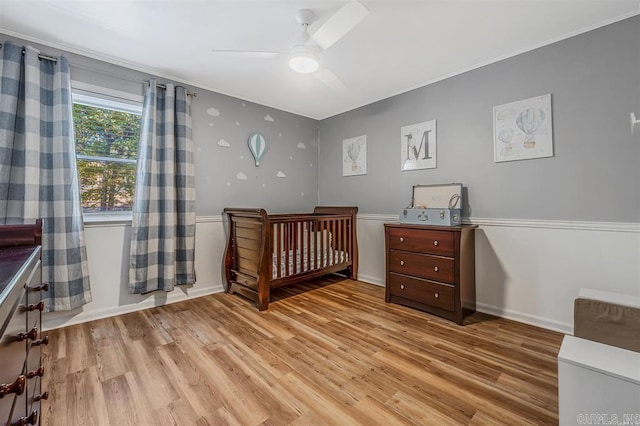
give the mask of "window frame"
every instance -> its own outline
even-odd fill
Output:
[[[143,102],[144,98],[141,94],[130,93],[93,85],[81,82],[72,81],[72,106],[77,103],[82,105],[142,115]],[[132,211],[83,212],[83,219],[85,224],[93,224],[121,222],[122,223],[130,223],[132,216]],[[137,164],[137,160],[123,159],[108,157],[99,157],[82,155],[76,153],[76,160],[81,159],[104,161],[108,161],[116,163],[133,163]]]

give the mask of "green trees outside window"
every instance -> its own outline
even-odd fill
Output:
[[[130,211],[132,207],[135,183],[137,150],[140,132],[140,115],[133,113],[74,103],[73,111],[79,180],[81,188],[83,212],[99,212]]]

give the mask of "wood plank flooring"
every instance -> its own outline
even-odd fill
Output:
[[[563,336],[557,333],[478,313],[470,316],[462,327],[422,312],[384,302],[384,288],[355,281],[326,278],[276,290],[276,301],[262,314],[239,296],[219,294],[56,330],[49,331],[51,342],[45,351],[43,389],[51,393],[42,408],[42,425],[312,425],[385,424],[492,425],[557,424],[557,353]]]

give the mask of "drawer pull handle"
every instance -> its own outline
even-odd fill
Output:
[[[44,309],[44,301],[42,301],[36,304],[30,304],[27,306],[27,310],[29,311],[40,310],[38,311],[43,311]]]
[[[26,384],[26,377],[23,375],[19,375],[13,383],[9,384],[0,384],[0,398],[2,398],[6,395],[13,393],[20,396],[24,392]]]
[[[434,269],[435,272],[438,272],[439,271],[439,267],[437,266],[435,266]]]
[[[405,289],[405,285],[403,284],[401,284],[400,287],[401,290],[404,290]]]
[[[43,283],[43,284],[32,286],[27,286],[27,289],[31,291],[49,291],[49,283]]]
[[[45,371],[44,366],[40,366],[37,370],[29,371],[27,374],[27,378],[29,379],[33,378],[37,376],[41,377],[43,376]]]
[[[403,267],[405,263],[402,259],[400,262],[401,267],[402,265]]]
[[[12,423],[12,425],[20,426],[29,425],[34,425],[38,423],[38,411],[34,409],[28,417],[23,417],[19,418],[16,422]]]
[[[38,329],[35,327],[28,332],[26,333],[18,333],[16,337],[18,341],[23,341],[27,339],[34,340],[36,340],[38,336]]]
[[[439,298],[439,294],[437,291],[435,294],[435,298],[438,299]]]
[[[34,401],[47,400],[49,399],[49,393],[48,391],[44,392],[45,393],[35,395],[33,399]]]
[[[37,346],[44,345],[48,345],[49,341],[49,339],[48,335],[41,339],[35,340],[31,343],[31,346]]]
[[[438,246],[439,245],[439,241],[437,240],[434,241],[434,246]]]
[[[404,238],[402,237],[399,238],[399,239],[402,244],[404,242]]]

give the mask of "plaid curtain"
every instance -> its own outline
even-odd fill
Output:
[[[142,118],[132,222],[129,285],[130,293],[146,293],[158,290],[172,291],[175,285],[195,284],[194,254],[195,250],[195,187],[190,99],[185,88],[167,84],[165,89],[158,88],[153,78],[146,85]]]
[[[24,47],[5,41],[0,50],[0,224],[33,223],[36,218],[43,218],[42,265],[43,281],[50,284],[49,291],[44,294],[47,311],[71,310],[91,301],[91,297],[75,151],[69,64],[63,55],[55,61],[39,59],[37,50],[29,46]]]

